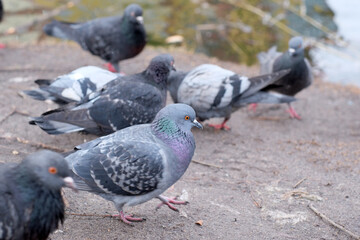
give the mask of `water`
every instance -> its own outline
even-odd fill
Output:
[[[252,65],[257,63],[256,54],[276,44],[279,50],[284,51],[287,47],[287,43],[291,35],[278,27],[271,20],[276,20],[305,36],[318,39],[324,39],[325,33],[307,22],[297,14],[284,8],[283,3],[290,2],[295,11],[304,13],[322,24],[331,31],[338,31],[350,44],[345,48],[328,45],[326,50],[314,48],[310,50],[310,55],[313,59],[314,63],[324,71],[326,80],[348,84],[360,84],[356,77],[360,70],[360,23],[360,16],[356,11],[360,6],[360,0],[291,0],[287,1],[281,0],[244,0],[240,1],[226,0],[222,1],[216,0],[155,0],[151,1],[141,0],[134,1],[128,0],[119,1],[109,0],[78,0],[74,7],[61,12],[56,18],[60,20],[80,22],[99,17],[121,14],[126,6],[133,2],[140,4],[144,9],[144,18],[147,31],[149,44],[167,46],[165,39],[173,35],[180,35],[184,38],[183,45],[190,49],[226,60]],[[25,22],[37,18],[41,13],[15,16],[8,16],[4,22],[0,24],[0,30],[4,30],[11,26],[21,25]],[[6,7],[17,10],[29,8],[29,0],[3,0]],[[29,34],[20,35],[20,37],[6,37],[4,41],[34,41],[39,35],[40,31],[36,31]],[[33,0],[37,6],[53,9],[60,6],[65,1]],[[260,12],[260,16],[246,8],[246,4],[258,7],[255,11]]]
[[[332,46],[329,46],[337,51],[333,53],[318,49],[314,49],[311,54],[315,62],[325,73],[324,78],[329,81],[345,84],[350,84],[360,86],[360,80],[358,76],[360,76],[360,16],[358,11],[360,8],[360,1],[354,0],[328,0],[329,6],[334,10],[335,14],[334,20],[338,27],[338,33],[343,36],[348,43],[348,46],[344,48],[340,48]]]

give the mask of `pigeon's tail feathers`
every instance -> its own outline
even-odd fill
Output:
[[[277,48],[276,46],[272,46],[267,52],[260,52],[257,56],[258,59],[260,64],[260,74],[267,74],[272,72],[273,66],[274,61],[282,54],[279,52],[277,52]]]
[[[295,97],[281,94],[272,92],[266,92],[260,91],[246,98],[241,98],[233,105],[241,107],[247,104],[256,103],[278,104],[281,103],[289,103],[297,100]]]
[[[24,90],[23,93],[24,93],[32,98],[36,100],[42,101],[49,100],[55,100],[55,98],[48,92],[44,90],[40,89],[36,89],[34,90]]]
[[[72,40],[76,40],[74,32],[75,27],[71,27],[74,25],[77,25],[72,23],[61,22],[54,20],[52,22],[44,26],[43,30],[47,35],[55,37],[62,39]]]
[[[29,124],[38,126],[42,129],[49,134],[53,135],[57,135],[67,133],[80,131],[85,129],[84,128],[71,123],[63,122],[59,120],[56,120],[56,112],[54,112],[58,110],[54,110],[48,112],[44,115],[40,117],[35,117],[30,119]],[[49,114],[54,113],[55,117],[53,117]],[[51,117],[46,117],[49,116]]]
[[[38,79],[34,81],[39,87],[46,87],[50,85],[52,85],[50,84],[54,81],[53,80],[45,79]]]
[[[250,96],[264,88],[270,84],[274,83],[275,82],[287,74],[291,71],[290,69],[286,69],[284,70],[278,71],[273,73],[262,75],[250,78],[249,77],[250,84],[249,88],[241,95],[241,98],[245,98]]]
[[[73,179],[78,190],[83,191],[93,192],[93,190],[83,179],[78,176],[72,171],[71,172],[71,176]],[[71,158],[66,158],[66,159],[68,162],[71,167],[71,165],[72,163],[68,160]]]
[[[39,118],[32,118],[29,122],[29,124],[36,125],[49,134],[53,135],[57,135],[67,133],[80,131],[85,129],[83,128],[72,124],[50,120],[46,120],[41,117],[37,117]]]

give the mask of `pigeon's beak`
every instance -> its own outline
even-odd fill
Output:
[[[65,186],[71,188],[73,191],[78,192],[77,188],[73,179],[74,178],[68,177],[67,177],[63,178],[63,179],[65,183]]]
[[[143,18],[142,16],[137,16],[136,19],[139,23],[143,24],[144,23]]]
[[[193,122],[194,126],[200,129],[203,129],[203,127],[201,123],[200,123],[195,119]]]
[[[289,48],[289,50],[288,50],[291,57],[296,51],[294,48]]]

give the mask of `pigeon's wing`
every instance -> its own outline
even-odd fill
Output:
[[[241,98],[232,105],[235,107],[243,107],[247,105],[247,104],[256,103],[268,103],[272,104],[283,103],[289,103],[297,100],[296,99],[295,97],[289,96],[273,92],[267,92],[259,91],[250,96],[245,98]]]
[[[250,82],[249,86],[239,97],[243,98],[248,97],[259,91],[263,89],[269,85],[272,84],[280,79],[286,75],[291,71],[290,69],[286,69],[284,70],[278,71],[273,73],[262,75],[250,78],[249,81]],[[237,101],[237,98],[233,98],[236,99]]]
[[[108,17],[95,19],[86,23],[82,28],[82,34],[81,38],[77,41],[83,49],[87,50],[94,55],[98,56],[107,61],[111,61],[119,55],[121,54],[118,49],[121,44],[121,25],[122,17],[118,16]]]
[[[57,77],[54,81],[49,80],[39,79],[34,82],[39,85],[40,89],[31,90],[27,90],[23,92],[35,99],[40,100],[51,100],[61,104],[72,102],[77,102],[83,99],[87,95],[101,88],[105,84],[119,77],[118,75],[106,70],[93,66],[86,66],[77,69],[70,73]]]
[[[146,123],[151,122],[157,113],[164,105],[164,100],[160,91],[155,87],[146,83],[136,82],[125,82],[123,81],[114,87],[98,92],[98,96],[88,102],[79,104],[75,107],[70,109],[66,107],[50,111],[45,113],[39,118],[33,118],[30,124],[36,124],[45,131],[50,134],[60,134],[84,130],[91,133],[100,135],[110,133],[131,125]]]
[[[110,126],[115,131],[131,125],[146,123],[148,123],[152,121],[157,113],[165,104],[165,97],[159,89],[152,85],[140,82],[134,82],[124,81],[112,88],[109,88],[104,92],[99,100],[95,101],[93,106],[89,111],[90,116],[98,123]]]
[[[89,149],[83,149],[87,146],[82,146],[82,150],[66,157],[70,163],[73,172],[79,177],[74,180],[78,183],[80,190],[92,191],[98,193],[105,193],[128,196],[145,194],[156,189],[163,176],[164,166],[166,159],[166,154],[164,154],[160,146],[152,142],[130,141],[116,141],[111,135],[104,138],[95,148],[91,145]]]
[[[80,101],[90,94],[102,88],[106,84],[111,81],[119,77],[118,75],[106,70],[93,66],[87,66],[78,69],[66,75],[58,77],[55,82],[48,87],[48,91],[58,98],[62,100],[67,102]]]
[[[211,109],[222,108],[228,106],[233,100],[234,96],[236,96],[247,89],[250,84],[247,77],[240,76],[231,71],[219,67],[215,65],[205,64],[196,68],[189,73],[182,82],[178,91],[178,96],[179,102],[185,103],[192,106],[197,111],[205,112]]]

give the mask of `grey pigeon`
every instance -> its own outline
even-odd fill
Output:
[[[1,22],[3,18],[3,14],[4,12],[2,0],[0,0],[0,22]],[[7,46],[4,44],[0,43],[0,49],[4,48]]]
[[[95,19],[84,23],[70,23],[57,21],[55,20],[44,27],[44,32],[48,35],[63,39],[66,39],[75,41],[84,49],[110,63],[116,72],[120,72],[119,61],[134,57],[142,51],[146,44],[146,33],[143,25],[142,8],[136,4],[131,4],[125,8],[123,16],[115,16]]]
[[[80,102],[74,105],[65,105],[64,107],[46,112],[41,117],[33,118],[29,123],[37,125],[49,134],[60,134],[78,131],[83,131],[98,135],[105,135],[129,126],[138,124],[149,123],[153,120],[158,111],[166,105],[166,99],[167,79],[170,71],[175,69],[173,56],[166,54],[162,54],[152,59],[147,69],[140,73],[119,78],[109,82],[101,89],[88,95]]]
[[[231,71],[212,64],[204,64],[195,68],[188,73],[176,72],[171,73],[168,80],[168,88],[174,101],[187,104],[194,108],[198,117],[202,121],[216,117],[225,117],[224,121],[218,125],[209,125],[217,129],[231,129],[225,124],[230,118],[232,112],[250,103],[271,103],[290,102],[295,100],[295,98],[279,94],[273,94],[259,91],[265,87],[288,73],[290,70],[284,70],[271,74],[249,78],[248,77],[239,75]]]
[[[50,100],[59,104],[66,104],[72,102],[78,102],[84,99],[86,95],[87,95],[100,89],[107,83],[121,76],[120,74],[116,74],[98,67],[94,66],[84,66],[86,67],[81,67],[67,74],[59,76],[55,80],[41,79],[36,80],[35,83],[39,85],[39,88],[34,90],[25,90],[24,93],[30,96],[34,99],[43,101]]]
[[[270,85],[266,87],[263,91],[272,91],[283,94],[291,96],[295,96],[297,93],[311,85],[313,78],[311,67],[309,62],[304,56],[304,50],[303,41],[301,37],[297,36],[290,39],[289,43],[289,47],[288,51],[281,53],[277,51],[275,46],[269,49],[267,53],[263,52],[258,54],[258,58],[261,65],[261,74],[265,74],[278,71],[285,69],[291,69],[290,73],[281,78],[277,81]],[[288,111],[291,117],[294,118],[301,119],[292,106],[288,103],[289,107]]]
[[[190,106],[183,104],[171,104],[160,110],[151,124],[147,124],[132,126],[75,147],[75,152],[69,154],[66,159],[69,163],[74,174],[74,180],[80,190],[92,192],[99,195],[107,200],[112,201],[119,213],[119,218],[126,223],[144,220],[140,218],[135,218],[130,215],[125,215],[122,208],[126,205],[132,206],[146,202],[153,198],[158,198],[172,209],[177,210],[172,204],[184,204],[184,202],[174,200],[160,195],[167,189],[180,179],[188,167],[195,151],[195,141],[191,129],[194,126],[202,129],[201,123],[197,122],[195,112]]]
[[[27,239],[42,240],[47,238],[49,234],[58,228],[59,222],[63,223],[64,219],[64,204],[60,189],[65,186],[76,189],[73,179],[69,176],[71,173],[68,165],[64,158],[59,154],[47,150],[43,150],[29,155],[19,164],[4,164],[0,165],[0,239],[15,239],[13,240]]]

